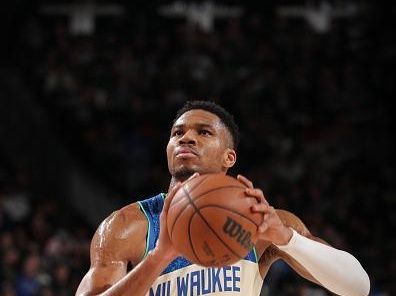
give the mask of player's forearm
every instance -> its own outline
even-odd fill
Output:
[[[145,259],[141,262],[132,270],[116,284],[101,294],[101,296],[122,296],[127,295],[142,296],[146,295],[150,288],[152,284],[166,267],[173,259],[160,252],[156,249],[154,249],[153,252],[149,253]]]
[[[299,263],[318,281],[327,289],[339,295],[346,296],[367,296],[370,289],[370,282],[367,274],[357,259],[349,253],[334,248],[307,238],[294,231],[293,237],[287,245],[283,246],[278,246],[281,250],[285,252]]]

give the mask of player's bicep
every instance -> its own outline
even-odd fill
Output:
[[[92,241],[91,241],[90,254],[91,265],[89,270],[82,280],[77,290],[76,295],[96,295],[105,291],[120,280],[127,273],[127,260],[119,256],[121,245],[114,238],[115,227],[114,220],[115,215],[111,215],[109,218],[102,222],[93,237]]]

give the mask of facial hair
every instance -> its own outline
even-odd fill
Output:
[[[182,168],[174,173],[173,177],[177,180],[182,182],[186,180],[195,173],[195,171],[189,168]]]

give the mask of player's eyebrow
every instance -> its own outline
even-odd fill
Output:
[[[213,129],[213,125],[206,123],[195,123],[191,125],[198,128],[206,128]],[[172,131],[174,129],[181,129],[185,128],[186,124],[177,124],[172,127]]]

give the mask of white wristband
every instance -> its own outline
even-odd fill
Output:
[[[298,236],[302,236],[299,233],[292,228],[290,227],[293,233],[291,238],[287,244],[285,245],[279,245],[275,244],[275,246],[279,248],[280,250],[285,251],[290,248],[294,248],[293,247],[295,244]]]
[[[285,252],[299,263],[317,280],[327,289],[339,295],[352,296],[367,296],[370,289],[370,282],[367,274],[357,259],[349,253],[312,240],[301,235],[293,229],[293,234],[291,240],[285,245],[275,245],[281,250]]]

